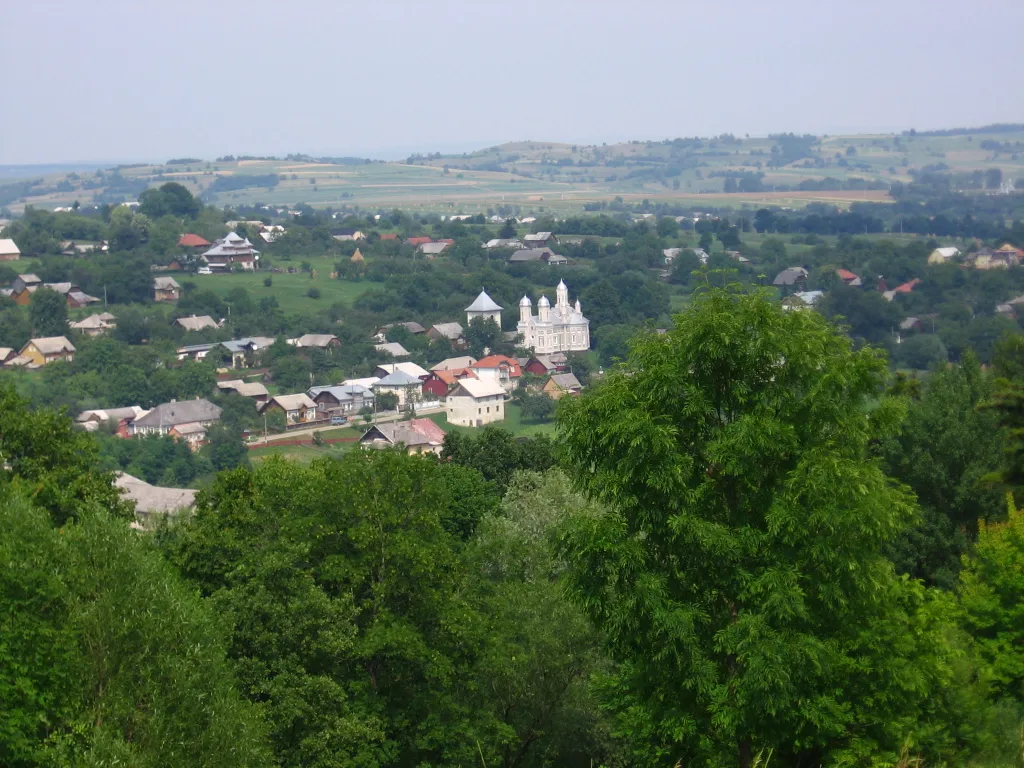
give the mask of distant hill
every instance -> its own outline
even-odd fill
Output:
[[[591,145],[534,140],[516,141],[461,154],[412,155],[403,161],[385,162],[353,157],[313,157],[301,154],[273,157],[224,156],[213,161],[179,157],[164,164],[119,166],[115,168],[52,166],[0,166],[0,175],[19,180],[0,184],[0,206],[18,212],[27,205],[54,208],[73,204],[116,203],[135,199],[146,187],[174,180],[181,183],[208,202],[226,206],[262,203],[284,207],[304,203],[321,207],[363,206],[478,211],[505,204],[525,209],[577,210],[619,197],[626,199],[676,199],[712,205],[802,205],[815,200],[845,205],[858,200],[886,200],[891,185],[939,172],[970,181],[998,167],[1002,179],[1024,179],[1024,125],[1008,124],[977,128],[895,134],[818,136],[783,134],[761,137],[724,135]]]

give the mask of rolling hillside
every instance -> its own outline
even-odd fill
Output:
[[[178,180],[209,202],[230,206],[257,202],[285,206],[305,203],[319,207],[353,205],[372,208],[400,207],[437,211],[478,212],[504,204],[520,206],[521,210],[581,210],[584,205],[616,198],[672,200],[693,204],[801,206],[815,200],[843,206],[858,200],[888,200],[890,184],[910,182],[929,172],[951,174],[966,188],[984,188],[984,172],[999,168],[1003,182],[1024,179],[1024,126],[1016,125],[923,134],[830,136],[714,137],[588,146],[539,141],[513,142],[461,155],[413,156],[397,162],[373,162],[350,158],[317,158],[290,155],[288,159],[222,158],[216,161],[181,159],[158,165],[120,166],[106,170],[64,169],[32,177],[27,166],[23,178],[0,184],[0,206],[17,213],[27,205],[51,208],[133,200],[148,186]],[[19,177],[17,166],[4,168],[8,179]]]

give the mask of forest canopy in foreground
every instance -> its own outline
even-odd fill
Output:
[[[0,563],[0,762],[6,765],[260,766],[504,766],[797,765],[1019,765],[1024,688],[1020,605],[1024,603],[1024,519],[1012,498],[1020,483],[1021,345],[1011,338],[999,344],[991,374],[969,359],[920,383],[889,377],[883,352],[854,344],[818,313],[785,311],[763,295],[726,288],[700,292],[668,333],[637,336],[625,361],[579,398],[562,399],[557,440],[521,443],[494,428],[447,444],[441,458],[362,450],[302,467],[282,460],[220,473],[189,516],[149,534],[134,531],[107,474],[96,472],[93,438],[73,432],[65,415],[31,409],[8,389],[0,399]]]

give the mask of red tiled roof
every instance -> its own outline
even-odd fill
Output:
[[[458,368],[454,369],[433,371],[433,375],[451,387],[460,379],[469,377],[476,378],[475,372],[468,368]]]
[[[433,242],[441,243],[444,243],[449,245],[453,245],[455,241],[453,240],[455,239],[440,239]]]
[[[419,237],[414,237],[406,239],[406,243],[412,245],[416,246],[424,244],[433,242],[431,238],[424,236]]]
[[[380,235],[380,240],[397,240],[399,236],[395,233],[386,233]]]
[[[401,424],[408,427],[432,442],[443,443],[445,436],[444,430],[429,418],[420,418],[418,419],[413,419],[407,422],[398,422]]]
[[[183,247],[207,247],[212,244],[197,234],[187,233],[181,236],[178,242],[178,246]]]
[[[848,270],[840,268],[835,272],[839,277],[844,280],[851,280],[858,279],[858,275]]]
[[[510,371],[510,375],[513,377],[521,376],[521,369],[519,364],[515,359],[502,355],[489,355],[471,366],[469,368],[497,368],[507,364]]]
[[[906,294],[912,292],[913,288],[920,284],[921,280],[919,278],[915,278],[903,284],[902,284],[894,289],[893,288],[894,292]]]

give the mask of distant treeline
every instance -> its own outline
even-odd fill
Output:
[[[957,128],[926,131],[917,131],[913,129],[902,133],[906,136],[935,137],[982,134],[992,134],[1016,132],[1024,131],[1024,124],[1014,123],[998,123],[974,128]]]
[[[271,188],[279,184],[279,176],[275,174],[268,174],[264,175],[248,175],[218,176],[206,190],[205,195],[251,188]]]

